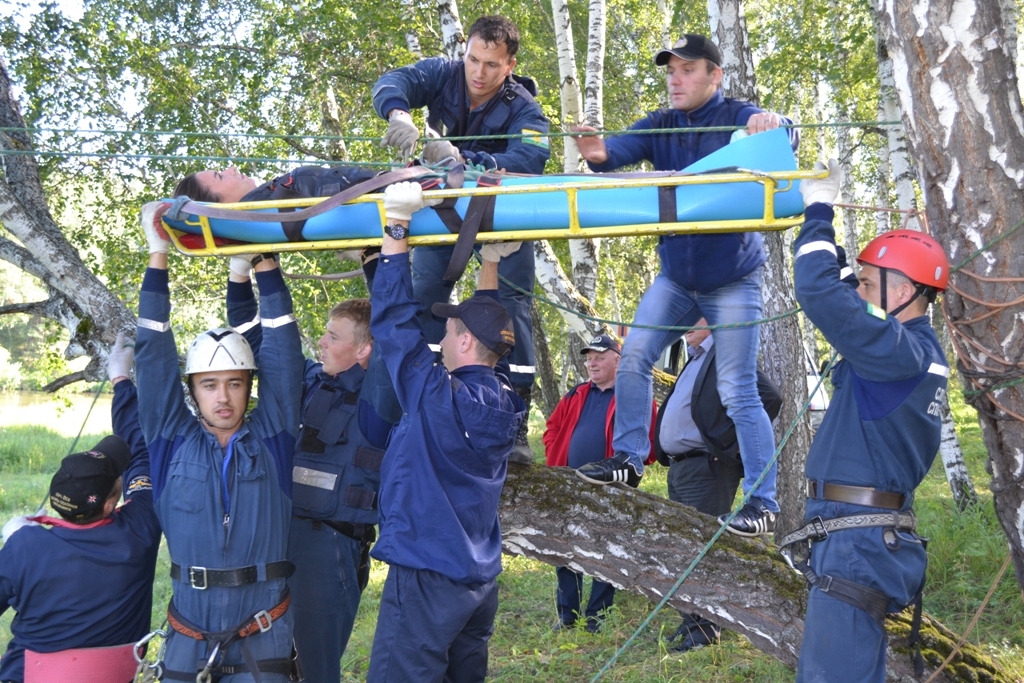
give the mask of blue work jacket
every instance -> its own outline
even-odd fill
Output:
[[[255,273],[260,287],[263,334],[258,404],[224,448],[187,408],[182,390],[177,350],[169,322],[170,302],[167,271],[147,269],[140,297],[136,353],[141,421],[150,453],[156,508],[166,537],[172,561],[184,567],[197,566],[212,569],[236,568],[256,565],[261,577],[265,564],[285,560],[291,516],[291,468],[299,421],[303,359],[289,293],[279,270]],[[192,588],[184,571],[181,580],[173,581],[173,603],[184,618],[203,630],[218,631],[232,628],[259,611],[277,606],[286,583],[284,577],[235,587]],[[286,611],[270,630],[246,638],[257,659],[288,657],[291,651],[291,614]],[[167,653],[168,668],[180,670],[192,666],[205,651],[206,645],[184,637],[171,637]],[[240,662],[237,643],[227,650],[226,663]]]
[[[793,246],[796,296],[804,312],[842,357],[832,370],[833,397],[807,456],[805,469],[808,480],[872,488],[906,495],[905,509],[912,505],[913,493],[930,469],[940,444],[942,406],[946,394],[948,365],[927,315],[901,322],[860,298],[854,287],[840,279],[830,204],[812,204],[805,212],[806,221]],[[880,590],[891,598],[891,611],[908,605],[923,582],[927,556],[918,536],[902,532],[887,545],[882,528],[856,528],[832,533],[825,541],[813,543],[811,566],[818,575],[831,574]],[[885,509],[819,500],[807,500],[806,519],[890,512]]]
[[[660,237],[658,250],[662,272],[675,283],[687,289],[708,292],[740,279],[761,266],[766,260],[761,233],[744,232],[708,235],[667,235]],[[729,144],[733,131],[709,131],[693,133],[632,134],[605,138],[608,159],[600,164],[588,163],[594,172],[608,172],[643,161],[651,162],[657,171],[679,171]],[[745,126],[752,115],[764,111],[750,103],[725,97],[718,90],[704,105],[690,112],[662,108],[631,125],[630,130],[732,126]],[[795,150],[800,140],[794,128],[790,130],[791,141]]]
[[[11,607],[17,612],[11,624],[12,637],[0,662],[0,681],[23,681],[24,650],[47,654],[70,649],[117,646],[137,641],[149,632],[152,609],[152,590],[161,531],[154,509],[149,473],[149,457],[139,424],[135,388],[129,380],[115,385],[112,412],[114,433],[127,441],[133,457],[123,476],[125,504],[104,520],[90,525],[76,525],[59,519],[35,518],[47,526],[25,526],[13,534],[0,550],[0,615]]]
[[[425,106],[429,107],[428,124],[446,136],[515,134],[532,132],[545,134],[549,132],[549,122],[528,89],[520,81],[533,85],[530,79],[510,76],[492,98],[475,109],[471,109],[465,82],[464,62],[431,57],[408,66],[390,71],[379,78],[373,89],[373,103],[378,114],[385,118],[392,109],[412,110]],[[550,154],[548,138],[542,137],[462,141],[454,142],[467,160],[492,169],[504,169],[511,173],[542,174]]]
[[[381,473],[380,514],[380,536],[370,555],[379,560],[409,568],[431,570],[457,582],[470,584],[490,581],[501,572],[501,535],[498,516],[499,501],[506,474],[507,460],[526,409],[523,400],[515,394],[502,370],[480,365],[463,366],[450,374],[435,358],[426,341],[416,316],[418,304],[413,297],[408,253],[381,257],[372,292],[371,330],[394,384],[403,414],[392,433]],[[496,296],[496,291],[478,292],[475,296]]]

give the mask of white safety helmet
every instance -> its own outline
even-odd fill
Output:
[[[233,329],[217,328],[203,332],[195,338],[187,352],[185,374],[187,376],[200,373],[230,370],[244,370],[253,371],[257,369],[252,351],[246,339]]]

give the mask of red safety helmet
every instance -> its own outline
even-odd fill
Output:
[[[940,244],[929,235],[913,230],[895,230],[883,234],[875,238],[861,251],[856,260],[861,264],[873,265],[879,268],[899,271],[914,282],[943,292],[947,287],[949,275],[949,266],[947,257]]]

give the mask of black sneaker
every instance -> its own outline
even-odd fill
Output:
[[[636,489],[641,480],[642,476],[629,461],[628,455],[624,453],[619,453],[611,457],[585,465],[576,470],[577,476],[590,483],[601,485],[605,485],[615,482],[623,483]]]
[[[775,533],[776,516],[761,503],[750,501],[735,516],[726,529],[730,532],[739,536],[753,537]],[[717,520],[723,524],[729,515],[722,515]]]

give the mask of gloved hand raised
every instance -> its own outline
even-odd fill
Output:
[[[828,167],[829,175],[823,179],[814,179],[801,181],[800,190],[803,197],[805,208],[815,203],[821,203],[834,204],[839,192],[842,175],[840,167],[836,160],[830,158]],[[815,170],[825,170],[825,165],[820,161],[815,164]]]
[[[483,260],[493,262],[499,262],[504,258],[516,252],[520,249],[522,242],[516,241],[517,242],[488,243],[481,246],[480,253]]]
[[[150,254],[155,253],[168,253],[170,246],[170,239],[166,231],[163,227],[161,218],[171,205],[163,202],[150,202],[143,205],[140,219],[146,238]]]
[[[107,366],[107,373],[108,379],[112,380],[122,377],[130,377],[134,362],[134,342],[127,339],[125,332],[119,332],[113,345],[108,353]]]
[[[427,206],[434,206],[444,201],[439,199],[427,200],[423,198],[422,187],[417,183],[408,181],[392,184],[386,188],[384,194],[384,205],[386,216],[389,221],[395,220],[410,221],[413,213]]]
[[[389,116],[389,126],[382,140],[382,146],[389,146],[398,147],[405,156],[411,156],[414,152],[417,140],[420,136],[419,131],[413,121],[410,113],[402,110],[396,110]]]

